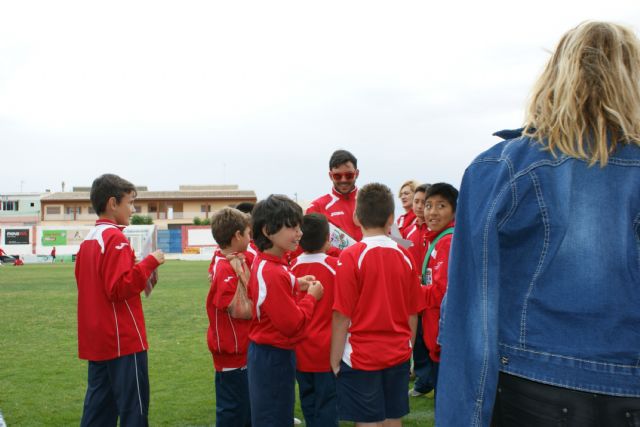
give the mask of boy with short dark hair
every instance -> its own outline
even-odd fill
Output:
[[[119,417],[122,426],[148,426],[149,392],[146,329],[140,296],[153,272],[165,260],[162,251],[155,251],[136,264],[134,253],[122,231],[129,223],[130,216],[135,212],[133,204],[136,194],[134,185],[116,175],[106,174],[94,179],[90,194],[92,205],[99,218],[81,245],[76,257],[75,274],[78,291],[78,335],[79,357],[88,360],[88,383],[81,426],[106,425],[116,426]]]
[[[434,387],[437,394],[437,380],[440,357],[440,347],[437,342],[438,338],[441,307],[448,283],[448,267],[451,244],[454,228],[454,223],[458,194],[458,190],[450,184],[444,183],[435,183],[426,191],[425,212],[425,221],[429,229],[426,237],[428,245],[422,268],[422,288],[423,296],[426,307],[422,320],[424,341],[429,353],[429,357],[432,362],[433,378]]]
[[[302,226],[302,237],[299,244],[305,252],[294,260],[291,269],[297,277],[311,275],[323,284],[324,295],[316,305],[315,311],[304,332],[304,338],[295,347],[297,370],[296,375],[301,405],[307,427],[323,427],[338,426],[335,377],[331,369],[330,358],[332,308],[334,300],[334,282],[337,259],[326,254],[331,246],[328,220],[324,215],[316,213],[304,215]]]
[[[393,193],[383,184],[368,184],[359,190],[356,207],[356,218],[362,229],[364,239],[356,244],[344,250],[339,259],[336,275],[331,354],[332,369],[337,375],[338,414],[341,420],[355,421],[357,426],[363,423],[384,423],[388,425],[401,425],[401,418],[409,412],[408,396],[409,364],[417,321],[416,313],[422,309],[421,304],[417,270],[408,252],[387,236],[394,219]]]
[[[412,207],[416,219],[413,225],[405,229],[404,238],[411,241],[412,245],[408,249],[418,269],[422,266],[424,258],[426,252],[428,228],[424,216],[424,208],[426,197],[426,192],[430,188],[430,184],[423,184],[416,187],[414,193]],[[434,380],[427,348],[424,343],[422,325],[422,312],[418,317],[418,325],[416,335],[416,341],[413,350],[413,360],[414,364],[413,368],[416,378],[413,389],[408,392],[411,397],[418,397],[431,392],[434,388],[433,384]]]
[[[323,286],[311,276],[295,278],[289,268],[285,253],[296,249],[301,237],[302,209],[286,196],[272,195],[257,203],[252,212],[252,227],[254,240],[259,250],[252,266],[249,284],[249,297],[253,301],[254,317],[250,327],[248,357],[248,375],[251,400],[251,411],[252,425],[281,427],[292,424],[295,398],[295,348],[312,316],[316,303],[322,296]],[[307,295],[296,302],[296,294],[300,291],[307,291]]]
[[[207,344],[213,356],[215,372],[216,408],[216,426],[246,427],[251,424],[248,381],[246,368],[247,362],[248,335],[250,322],[251,304],[247,297],[246,282],[239,278],[233,264],[234,258],[246,250],[250,240],[250,223],[247,215],[234,208],[224,208],[212,216],[211,226],[212,234],[219,246],[213,258],[211,272],[211,285],[206,304],[209,326],[207,334]]]

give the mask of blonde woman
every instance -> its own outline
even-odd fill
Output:
[[[640,41],[629,28],[605,22],[586,22],[564,34],[532,92],[523,130],[499,133],[508,139],[480,155],[466,170],[460,193],[452,249],[448,290],[441,323],[442,362],[439,375],[436,423],[443,426],[488,426],[492,420],[498,426],[640,426]]]
[[[405,230],[416,222],[416,216],[413,210],[413,198],[416,187],[420,184],[414,180],[408,180],[401,185],[398,195],[403,209],[406,210],[404,214],[398,216],[396,222],[400,231],[401,235],[404,235],[404,230]]]

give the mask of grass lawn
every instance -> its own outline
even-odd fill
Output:
[[[87,363],[77,359],[76,313],[76,288],[72,263],[67,263],[0,267],[0,410],[8,427],[47,425],[58,426],[79,425],[86,385]],[[208,262],[168,261],[160,270],[159,285],[149,299],[143,297],[149,345],[149,363],[151,394],[150,421],[151,426],[202,426],[215,424],[215,402],[212,359],[206,343],[207,318],[204,304],[208,290],[206,275]],[[425,398],[411,398],[411,414],[403,419],[406,426],[433,426],[433,400]],[[295,416],[303,418],[298,404]]]

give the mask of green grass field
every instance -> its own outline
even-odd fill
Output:
[[[0,266],[0,408],[8,427],[45,425],[58,426],[79,425],[86,384],[87,362],[77,359],[76,314],[76,288],[72,263],[15,266]],[[160,270],[159,285],[149,299],[143,297],[149,345],[149,363],[151,394],[150,421],[151,426],[196,426],[215,425],[214,371],[210,353],[206,343],[207,318],[204,304],[208,290],[206,275],[208,262],[168,261]],[[411,398],[411,413],[403,420],[406,426],[433,426],[433,399]],[[297,405],[296,416],[302,419],[301,411]]]

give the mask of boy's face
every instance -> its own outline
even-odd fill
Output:
[[[415,214],[419,219],[424,220],[425,210],[425,192],[415,192],[413,196],[413,210]]]
[[[247,226],[243,233],[237,231],[235,237],[234,242],[232,242],[234,252],[242,252],[246,251],[251,239],[251,227]]]
[[[438,232],[444,229],[455,217],[455,213],[451,204],[446,199],[439,195],[434,195],[426,199],[424,210],[424,219],[429,229],[435,232]]]
[[[109,199],[108,206],[117,225],[130,225],[130,218],[135,212],[134,204],[135,197],[133,197],[132,193],[126,193],[122,198],[119,204],[114,197]]]
[[[356,180],[359,174],[359,170],[354,167],[353,163],[349,161],[336,167],[330,169],[329,176],[332,181],[334,187],[340,194],[349,194],[355,187]]]
[[[272,242],[274,249],[283,253],[289,251],[293,251],[297,249],[300,240],[303,234],[299,225],[293,227],[288,227],[284,226],[279,230],[275,233],[267,236],[270,241]]]

